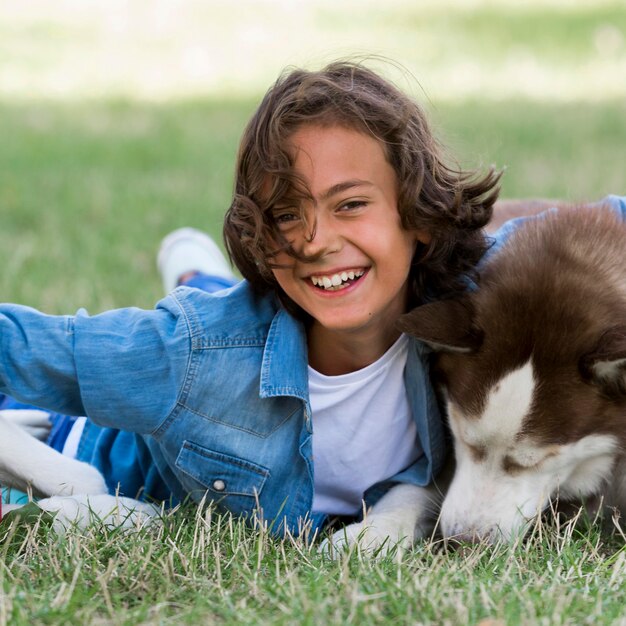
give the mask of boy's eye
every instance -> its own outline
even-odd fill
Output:
[[[292,209],[276,209],[272,211],[272,217],[275,223],[280,227],[286,227],[291,225],[300,219],[300,214]]]
[[[339,211],[349,211],[353,210],[358,209],[366,205],[366,200],[350,200],[352,201],[345,202],[339,206]]]

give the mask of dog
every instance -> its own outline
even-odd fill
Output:
[[[433,351],[433,375],[447,410],[456,463],[449,489],[444,478],[439,489],[401,485],[394,488],[370,510],[365,520],[335,533],[328,543],[334,547],[355,543],[376,550],[385,542],[405,546],[433,530],[431,513],[441,504],[439,529],[445,540],[497,542],[523,535],[531,521],[553,501],[602,499],[605,507],[626,511],[626,225],[610,207],[574,207],[550,212],[521,224],[502,248],[492,253],[480,269],[477,288],[458,298],[421,305],[400,319],[399,328],[430,346]]]

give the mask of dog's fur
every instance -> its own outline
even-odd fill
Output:
[[[525,528],[525,522],[547,506],[551,498],[576,499],[602,495],[606,504],[626,510],[626,481],[623,477],[626,441],[626,226],[611,209],[566,209],[526,223],[482,270],[478,290],[460,300],[436,303],[418,308],[402,320],[403,329],[431,344],[439,352],[435,373],[445,388],[454,443],[457,469],[441,510],[441,528],[445,537],[459,536],[464,539],[510,537]]]
[[[93,467],[88,464],[64,456],[30,434],[27,429],[17,424],[17,420],[24,411],[0,411],[0,484],[5,487],[10,487],[22,490],[31,489],[34,496],[69,495],[79,493],[98,494],[107,493],[107,487],[101,474]]]
[[[612,209],[579,207],[561,210],[527,222],[515,232],[508,243],[481,268],[478,289],[461,298],[421,306],[402,318],[400,328],[434,348],[433,373],[441,388],[454,441],[456,468],[441,509],[440,528],[444,538],[494,541],[518,536],[553,499],[578,500],[602,497],[605,505],[626,511],[626,261],[626,226]],[[402,486],[403,504],[392,492],[370,511],[367,521],[335,534],[332,543],[354,543],[359,532],[364,546],[378,548],[383,534],[407,544],[425,527],[424,489]]]
[[[90,465],[65,456],[38,440],[21,418],[43,412],[0,410],[0,485],[25,491],[29,490],[36,496],[44,496],[37,503],[41,509],[54,514],[53,528],[60,534],[69,526],[75,524],[83,529],[92,520],[116,526],[134,527],[148,523],[157,518],[160,511],[157,507],[131,499],[109,495],[104,479],[97,469]],[[19,505],[3,505],[4,513],[18,509]]]

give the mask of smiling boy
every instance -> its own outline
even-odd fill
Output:
[[[490,218],[500,176],[492,170],[481,176],[448,166],[419,106],[383,78],[359,64],[339,62],[318,71],[293,70],[283,75],[266,95],[245,130],[238,155],[234,197],[225,219],[224,234],[229,253],[245,280],[231,288],[211,294],[188,287],[177,288],[152,311],[124,309],[90,317],[83,311],[72,317],[53,317],[16,305],[0,305],[0,338],[4,364],[0,373],[0,391],[37,406],[88,418],[78,438],[76,457],[99,468],[111,493],[170,501],[210,499],[221,508],[251,520],[268,520],[274,533],[316,531],[337,515],[355,518],[395,485],[429,486],[447,459],[446,434],[429,374],[429,351],[419,342],[399,333],[395,325],[399,316],[416,304],[462,291],[488,245],[482,229]],[[170,277],[169,259],[187,255],[188,247],[171,244],[161,253],[162,267]],[[182,269],[213,271],[209,266]]]

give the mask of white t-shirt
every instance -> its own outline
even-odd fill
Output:
[[[325,376],[309,367],[309,390],[313,424],[314,491],[313,511],[334,515],[351,515],[360,512],[364,492],[374,484],[391,477],[411,464],[422,454],[415,423],[410,412],[403,376],[408,350],[408,338],[403,334],[380,359],[365,368],[345,375]]]

